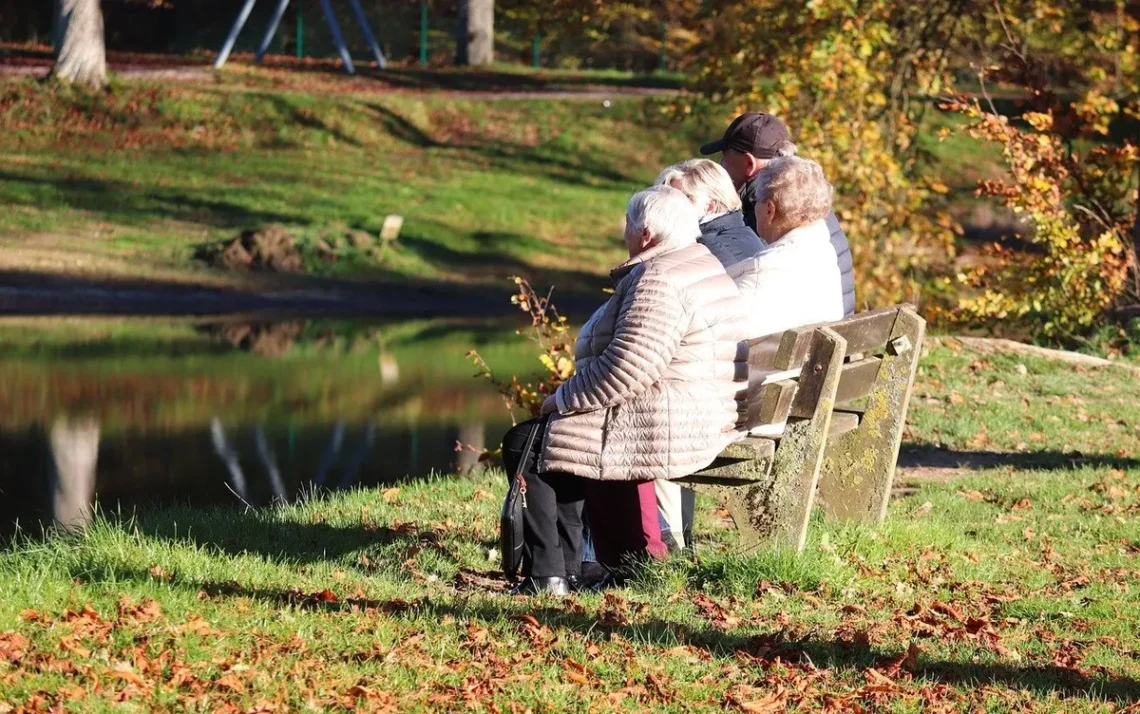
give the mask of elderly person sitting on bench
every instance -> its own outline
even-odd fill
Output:
[[[642,482],[683,477],[710,464],[723,448],[736,439],[740,392],[745,386],[747,364],[738,344],[745,337],[739,292],[716,258],[699,242],[698,213],[686,195],[669,186],[653,186],[634,195],[627,208],[625,239],[630,258],[612,271],[615,291],[581,328],[575,347],[577,372],[543,403],[542,417],[512,427],[503,440],[503,459],[510,475],[521,467],[527,486],[524,528],[523,592],[567,593],[579,571],[582,558],[582,515],[587,483]],[[591,499],[591,527],[599,546],[607,539],[602,531],[614,518],[595,518]]]
[[[757,234],[767,245],[759,254],[726,269],[738,286],[747,306],[749,337],[760,337],[804,325],[841,320],[844,316],[842,285],[826,219],[831,210],[833,190],[817,162],[793,156],[775,159],[759,174],[752,185]]]
[[[707,159],[697,158],[678,163],[663,169],[654,184],[672,186],[688,196],[700,214],[701,243],[727,268],[754,257],[763,249],[764,244],[747,224],[742,209],[742,201],[727,171],[718,163]],[[669,481],[657,480],[654,484],[662,540],[671,552],[692,548],[695,493]]]
[[[726,268],[758,254],[764,245],[752,229],[746,225],[741,198],[737,192],[728,173],[719,163],[706,159],[692,159],[671,166],[662,171],[655,182],[659,185],[672,185],[691,199],[700,213],[701,238],[699,239]]]

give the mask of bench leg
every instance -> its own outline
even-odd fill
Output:
[[[819,494],[829,516],[841,519],[869,522],[882,522],[886,515],[911,392],[920,355],[926,321],[910,310],[900,310],[891,334],[891,343],[881,365],[878,376],[858,428],[841,435],[828,444],[820,477]]]
[[[748,489],[744,496],[751,539],[753,532],[757,542],[770,541],[802,552],[806,539],[808,526],[846,348],[846,340],[828,328],[821,328],[813,335],[811,349],[801,377],[784,433],[775,454],[771,479],[766,483]]]

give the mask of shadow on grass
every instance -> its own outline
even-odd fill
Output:
[[[535,175],[541,175],[556,181],[590,187],[600,181],[616,186],[638,185],[639,180],[604,163],[582,155],[568,156],[535,146],[498,140],[475,143],[441,142],[399,113],[379,102],[364,102],[363,106],[375,113],[389,134],[404,142],[420,148],[431,148],[470,152],[489,160],[495,168]]]
[[[250,187],[242,187],[242,198],[234,201],[206,198],[191,191],[152,185],[140,186],[127,182],[100,180],[91,178],[61,176],[47,177],[0,169],[0,183],[34,186],[33,192],[47,192],[51,199],[30,198],[24,203],[42,205],[42,200],[98,215],[105,219],[134,224],[160,216],[164,219],[202,223],[216,227],[236,229],[276,222],[293,223],[308,223],[300,213],[285,213],[252,208],[248,205],[257,200],[249,198]]]
[[[246,315],[270,319],[325,317],[481,318],[517,316],[517,309],[508,300],[514,289],[505,280],[510,271],[501,273],[502,282],[464,284],[435,280],[403,278],[383,274],[342,279],[303,275],[235,275],[233,288],[217,288],[155,278],[87,277],[31,270],[0,270],[0,316],[103,315],[171,316]],[[606,298],[600,291],[605,280],[588,273],[533,268],[520,261],[501,262],[516,274],[530,278],[537,289],[558,285],[560,311],[572,317],[587,315]],[[464,260],[487,259],[442,249],[436,254],[449,256],[456,268],[465,266]],[[496,278],[501,276],[496,272],[483,277]]]
[[[913,469],[961,469],[967,471],[1000,468],[1011,468],[1015,470],[1036,470],[1040,471],[1069,470],[1086,466],[1090,467],[1129,470],[1140,469],[1140,459],[1106,454],[1065,453],[1051,450],[1024,452],[960,451],[908,444],[904,444],[899,452],[898,467]]]

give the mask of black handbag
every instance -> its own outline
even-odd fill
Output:
[[[536,424],[530,432],[516,472],[511,476],[508,491],[502,508],[500,520],[500,542],[501,564],[504,575],[511,580],[516,579],[523,558],[524,548],[524,536],[523,513],[527,506],[526,501],[527,486],[525,476],[525,472],[533,455],[534,440],[542,428]]]

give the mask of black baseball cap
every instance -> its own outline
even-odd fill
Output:
[[[773,115],[757,112],[750,112],[741,115],[732,121],[721,139],[703,145],[700,149],[701,155],[709,155],[729,149],[752,154],[758,158],[769,159],[777,157],[776,149],[783,142],[791,140],[786,124]]]

